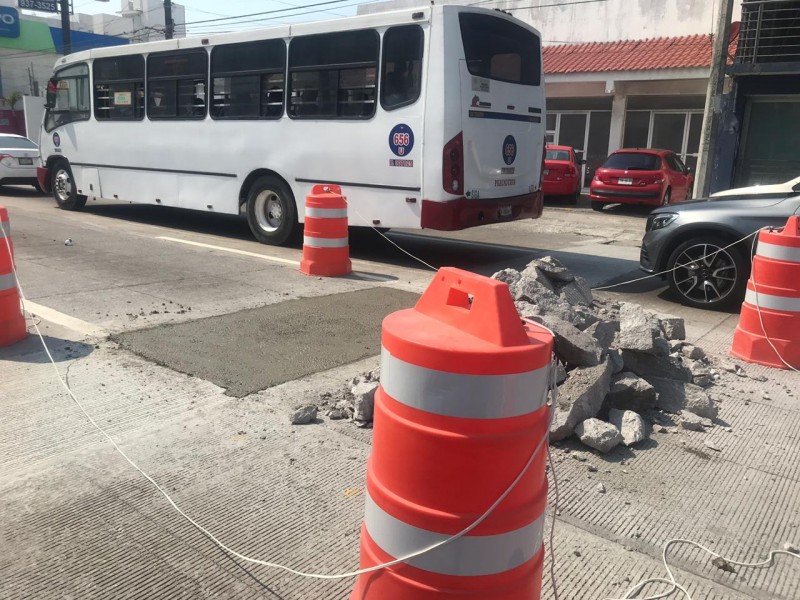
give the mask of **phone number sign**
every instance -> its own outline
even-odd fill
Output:
[[[58,0],[19,0],[19,8],[24,9],[44,12],[59,13]]]

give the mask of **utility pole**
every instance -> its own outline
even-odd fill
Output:
[[[173,39],[174,31],[174,22],[172,16],[172,4],[171,0],[164,0],[165,28],[165,39]]]
[[[61,25],[62,33],[62,42],[64,55],[70,54],[72,50],[71,45],[70,17],[69,10],[69,0],[60,0]]]
[[[695,185],[695,198],[708,197],[715,156],[722,97],[724,90],[725,77],[730,39],[730,28],[733,12],[734,0],[722,0],[719,11],[714,39],[712,60],[706,99]]]

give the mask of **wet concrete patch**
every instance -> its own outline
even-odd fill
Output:
[[[417,294],[385,287],[375,287],[367,290],[301,299],[189,322],[124,333],[114,336],[114,340],[133,352],[157,363],[181,372],[207,380],[226,389],[229,395],[241,397],[278,384],[379,354],[382,318],[395,311],[412,307],[418,299]]]

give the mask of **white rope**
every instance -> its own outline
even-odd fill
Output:
[[[433,271],[438,271],[438,269],[410,252],[406,250],[388,237],[378,229],[368,220],[364,217],[354,208],[348,205],[348,209],[352,209],[360,219],[377,233],[391,244],[404,253]]]
[[[631,587],[622,598],[608,598],[604,600],[629,600],[633,598],[632,594],[638,594],[645,586],[655,583],[665,583],[671,585],[671,589],[666,592],[643,598],[638,600],[659,600],[668,596],[678,590],[682,592],[688,600],[693,600],[688,590],[677,582],[667,562],[667,555],[671,546],[678,544],[688,544],[696,547],[715,557],[720,558],[729,564],[746,568],[761,568],[773,566],[775,556],[783,554],[798,560],[800,555],[784,550],[776,550],[770,551],[768,558],[763,561],[749,563],[737,561],[724,557],[716,552],[692,540],[677,538],[668,541],[665,545],[662,552],[662,561],[669,578],[651,578],[643,581]]]
[[[208,530],[186,514],[160,485],[131,459],[125,453],[105,430],[88,413],[62,377],[36,322],[33,322],[36,332],[61,384],[74,402],[89,421],[112,445],[117,452],[137,471],[160,492],[176,512],[203,533],[223,550],[233,556],[250,563],[282,570],[302,577],[328,580],[349,578],[373,572],[399,564],[404,563],[442,547],[468,534],[485,521],[513,490],[522,479],[543,447],[549,435],[549,428],[556,405],[551,406],[548,426],[522,470],[508,487],[486,511],[471,524],[453,536],[424,548],[388,562],[364,569],[338,574],[322,574],[303,572],[278,563],[254,558],[240,553],[226,545]],[[26,299],[14,264],[11,260],[23,307]],[[8,236],[3,237],[11,257],[11,249]],[[0,222],[0,229],[5,235],[5,230]]]

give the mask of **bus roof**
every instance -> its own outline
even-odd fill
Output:
[[[235,43],[269,39],[372,27],[425,22],[430,21],[432,12],[457,11],[481,12],[515,21],[540,35],[538,31],[508,14],[492,9],[478,7],[455,5],[437,5],[435,6],[423,6],[387,12],[375,13],[322,21],[310,22],[211,35],[204,35],[100,48],[78,52],[58,59],[55,68],[73,63],[97,58],[213,46],[224,43]]]

